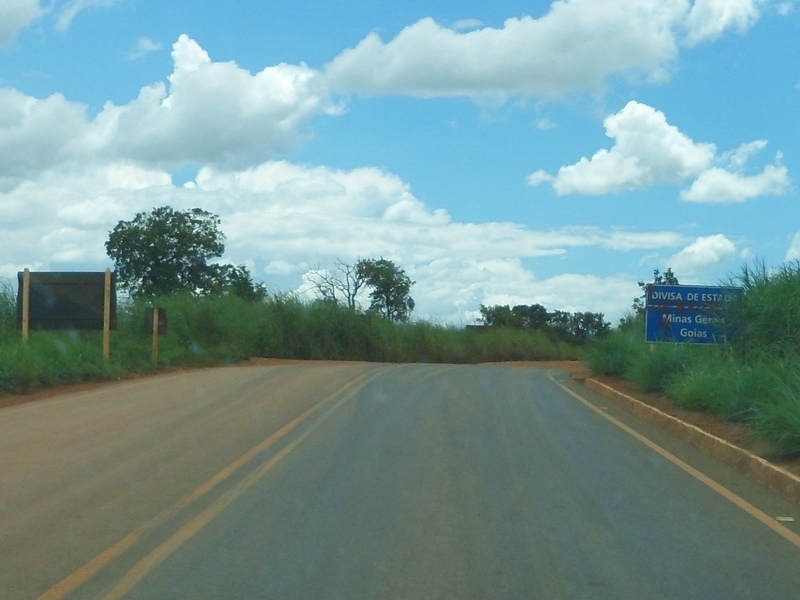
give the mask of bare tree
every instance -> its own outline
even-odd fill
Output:
[[[360,261],[353,265],[349,264],[337,258],[333,270],[318,269],[309,275],[309,281],[319,296],[324,300],[342,304],[352,310],[358,309],[358,294],[366,283],[366,276],[357,268]]]

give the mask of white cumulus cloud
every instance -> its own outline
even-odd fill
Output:
[[[147,55],[161,50],[162,44],[154,41],[148,37],[145,36],[138,38],[135,49],[128,53],[128,58],[131,60],[137,60]]]
[[[107,105],[94,124],[98,139],[103,139],[112,155],[159,165],[180,164],[190,162],[239,166],[258,163],[269,157],[292,149],[305,138],[302,127],[309,119],[321,113],[333,113],[336,109],[316,72],[304,65],[279,64],[252,74],[232,62],[213,62],[199,44],[183,34],[173,46],[174,71],[169,78],[169,88],[161,83],[143,89],[137,99],[124,106]]]
[[[116,4],[118,0],[69,0],[59,7],[56,24],[57,28],[63,30],[67,29],[71,26],[72,22],[80,12],[90,8],[107,8]]]
[[[334,114],[337,110],[317,72],[304,65],[278,64],[253,74],[232,62],[214,62],[197,42],[184,35],[173,45],[174,70],[167,83],[158,82],[142,89],[137,98],[124,105],[106,104],[97,116],[90,119],[85,106],[71,101],[58,93],[40,100],[9,88],[0,88],[0,189],[13,186],[48,169],[71,163],[133,162],[150,167],[173,169],[188,164],[240,167],[257,164],[296,147],[310,136],[304,127],[310,119],[322,113]]]
[[[593,91],[601,88],[607,77],[634,72],[656,80],[662,80],[679,52],[675,32],[686,15],[686,3],[681,0],[564,0],[552,3],[548,13],[538,19],[528,16],[506,20],[502,28],[485,27],[465,32],[445,27],[428,18],[407,27],[388,43],[373,32],[354,48],[344,51],[328,65],[327,72],[336,88],[340,90],[382,94],[408,94],[422,97],[521,93],[551,98],[574,92]]]
[[[68,101],[59,93],[44,99],[37,99],[10,88],[0,88],[0,189],[15,185],[23,178],[34,175],[55,165],[83,158],[73,153],[86,134],[88,124],[85,106]]]
[[[732,29],[743,34],[757,22],[761,15],[761,9],[768,4],[767,0],[695,0],[691,10],[685,22],[687,32],[686,43],[691,46],[718,39],[726,32]]]
[[[668,263],[679,276],[686,274],[695,274],[709,268],[715,267],[736,256],[736,245],[724,235],[717,234],[699,238],[669,259]]]
[[[558,0],[551,4],[547,13],[538,18],[528,16],[508,19],[500,28],[485,26],[471,20],[466,31],[461,22],[449,28],[428,17],[406,27],[391,40],[385,41],[376,33],[369,34],[357,45],[340,53],[325,69],[336,90],[369,94],[396,94],[423,97],[460,96],[504,96],[517,94],[556,99],[568,93],[601,91],[608,78],[632,76],[653,81],[667,80],[683,45],[692,46],[716,40],[730,30],[745,32],[757,22],[765,0],[626,0]]]
[[[696,142],[668,122],[664,113],[642,103],[631,101],[618,113],[608,116],[604,121],[606,135],[615,142],[610,148],[598,150],[591,158],[582,158],[576,163],[560,167],[555,175],[540,169],[527,176],[527,182],[531,187],[549,183],[558,194],[604,195],[647,188],[659,184],[679,185],[692,180],[689,188],[680,192],[681,199],[696,202],[740,202],[767,195],[781,195],[788,190],[790,181],[788,171],[780,162],[780,152],[775,163],[766,165],[760,174],[747,175],[744,170],[749,160],[766,146],[766,140],[757,140],[742,145],[734,151],[720,154],[713,143]]]
[[[743,145],[735,151],[721,157],[720,161],[725,167],[713,167],[701,173],[688,189],[681,191],[680,196],[683,200],[695,202],[716,203],[742,202],[763,196],[779,196],[786,193],[790,184],[788,169],[780,163],[780,152],[776,159],[776,164],[766,164],[760,173],[748,176],[744,171],[749,159],[765,148],[768,143],[764,140],[757,140]]]
[[[0,46],[12,43],[23,29],[49,14],[55,14],[55,28],[65,30],[71,26],[72,22],[80,12],[89,8],[107,8],[116,4],[118,0],[48,0],[44,2],[40,0],[1,0],[0,5]]]
[[[43,13],[43,9],[40,4],[39,0],[4,0],[0,4],[0,46],[12,43],[16,38],[20,31],[41,17]]]
[[[790,246],[785,257],[785,261],[800,261],[800,231],[795,233],[791,241]]]
[[[787,168],[782,165],[766,165],[760,174],[750,176],[716,167],[710,169],[704,172],[694,181],[689,189],[681,192],[680,197],[684,200],[695,202],[715,202],[719,203],[742,202],[763,196],[776,196],[783,195],[789,187],[789,177]]]
[[[271,161],[241,170],[201,169],[192,187],[174,185],[168,172],[127,162],[54,168],[5,192],[0,191],[0,277],[12,278],[21,265],[47,270],[101,270],[111,265],[103,245],[115,223],[164,204],[180,210],[199,206],[220,216],[226,239],[226,261],[248,264],[255,278],[265,281],[273,291],[291,291],[302,287],[304,274],[316,268],[332,268],[337,259],[352,263],[359,258],[383,256],[399,263],[417,283],[412,294],[417,302],[417,314],[457,323],[473,323],[479,304],[508,296],[527,304],[541,299],[550,309],[608,311],[615,305],[626,307],[635,290],[629,289],[635,278],[612,280],[576,275],[587,286],[570,292],[567,279],[537,279],[524,261],[563,255],[576,249],[591,248],[609,252],[672,251],[688,243],[684,236],[668,231],[628,231],[585,226],[536,231],[514,222],[457,222],[443,209],[430,207],[415,197],[408,183],[392,173],[371,167],[348,170],[297,165],[284,161]]]
[[[606,133],[616,143],[609,149],[598,150],[591,158],[583,158],[575,164],[561,167],[555,177],[539,170],[528,178],[529,184],[551,183],[559,195],[571,194],[600,195],[644,188],[659,183],[679,183],[690,177],[696,176],[711,165],[716,150],[714,144],[696,143],[669,123],[663,113],[647,105],[631,101],[620,112],[606,118],[604,122]]]

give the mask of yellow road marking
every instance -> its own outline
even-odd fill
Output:
[[[319,411],[319,409],[357,386],[361,387],[379,375],[376,373],[371,375],[363,375],[347,383],[280,428],[260,443],[230,463],[205,482],[195,489],[193,493],[170,506],[116,542],[111,546],[39,596],[36,600],[62,600],[81,586],[89,581],[137,543],[142,537],[206,495],[263,452],[279,441]],[[300,437],[269,459],[258,471],[255,478],[252,475],[236,488],[237,492],[248,488],[268,471],[317,428],[319,422]],[[232,493],[228,493],[183,528],[155,550],[160,549],[182,533],[184,538],[176,548],[191,537],[226,506],[220,506],[218,511],[211,515],[210,510],[218,505]],[[329,409],[328,413],[336,409],[353,396],[351,392]],[[201,517],[208,513],[209,517],[207,522],[201,524]],[[192,524],[199,527],[186,537]],[[160,560],[172,553],[173,549]]]
[[[134,530],[64,579],[39,596],[37,600],[61,600],[85,583],[89,581],[99,572],[136,544],[142,534],[142,530]]]
[[[800,535],[796,534],[759,509],[731,491],[660,446],[651,440],[597,407],[558,381],[550,373],[549,378],[563,390],[571,396],[645,445],[687,473],[713,490],[738,507],[777,533],[796,547],[800,548]]]
[[[179,530],[137,562],[119,582],[104,596],[102,600],[120,600],[138,583],[201,530],[233,502],[238,496],[260,480],[308,437],[322,424],[323,420],[319,420],[301,435],[274,455],[257,470],[233,488],[225,492],[220,498],[183,526]],[[326,415],[334,411],[352,397],[347,395],[328,410]]]

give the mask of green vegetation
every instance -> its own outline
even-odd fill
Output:
[[[432,362],[465,363],[580,358],[581,352],[573,347],[541,334],[503,329],[481,333],[423,322],[394,322],[375,313],[362,313],[329,301],[303,302],[291,296],[268,296],[258,301],[248,300],[234,294],[199,296],[186,293],[160,299],[157,304],[167,310],[168,334],[159,340],[159,366],[163,368],[207,366],[233,363],[252,357],[324,360],[352,360],[382,362]],[[40,388],[68,382],[115,379],[131,373],[151,371],[151,333],[146,326],[146,310],[150,304],[144,300],[137,300],[118,308],[119,329],[112,334],[111,357],[106,363],[102,356],[102,334],[98,332],[33,332],[29,345],[23,345],[15,325],[15,299],[7,288],[0,296],[0,394],[27,392]]]
[[[309,279],[320,300],[305,303],[293,296],[270,295],[262,284],[254,284],[246,267],[208,263],[225,251],[218,217],[201,209],[179,212],[165,206],[118,223],[105,246],[115,265],[120,285],[133,299],[118,308],[119,329],[113,334],[110,360],[103,359],[100,332],[35,332],[28,344],[23,344],[16,329],[16,300],[9,286],[0,284],[0,394],[24,392],[61,383],[111,379],[151,369],[151,333],[146,324],[147,309],[155,304],[167,310],[170,332],[160,340],[159,367],[219,365],[258,356],[291,359],[466,363],[577,359],[587,354],[594,373],[629,378],[646,391],[665,393],[686,409],[706,411],[748,425],[755,435],[769,441],[778,457],[800,457],[800,262],[769,271],[763,264],[745,268],[729,284],[744,287],[744,294],[727,308],[726,321],[733,333],[727,346],[648,345],[645,341],[643,297],[634,298],[632,310],[613,332],[601,313],[550,312],[541,305],[479,307],[484,327],[478,331],[408,321],[415,304],[409,293],[414,283],[403,270],[387,259],[361,259],[353,266],[338,260],[332,271],[318,269]],[[677,276],[670,270],[654,272],[654,283],[678,284]],[[361,311],[359,299],[367,295],[370,309]]]
[[[533,305],[518,305],[511,308],[507,305],[480,306],[481,321],[488,326],[510,329],[543,333],[555,339],[578,345],[586,344],[594,340],[605,336],[610,330],[610,324],[606,322],[602,313],[580,312],[572,313],[558,310],[551,312],[538,303]]]
[[[644,340],[644,317],[636,309],[608,336],[594,344],[589,353],[589,363],[594,373],[629,378],[644,390],[666,394],[684,409],[709,412],[726,419],[747,425],[755,437],[768,441],[776,457],[800,458],[800,263],[795,262],[774,270],[767,269],[763,264],[745,268],[727,284],[744,287],[744,293],[741,299],[728,308],[726,318],[734,333],[730,343],[724,346],[705,346],[662,344],[649,345]]]
[[[582,353],[561,339],[540,332],[499,329],[481,333],[408,320],[415,304],[409,292],[414,283],[402,269],[387,259],[361,259],[353,266],[338,260],[333,271],[319,270],[310,278],[320,300],[305,303],[292,296],[270,295],[262,284],[254,284],[246,267],[210,262],[224,253],[224,238],[218,216],[198,208],[179,212],[168,206],[137,214],[132,221],[120,221],[110,233],[105,248],[115,265],[118,284],[132,299],[118,307],[118,329],[112,337],[111,357],[104,360],[100,332],[35,332],[28,344],[23,344],[16,329],[16,301],[9,286],[0,286],[0,394],[24,392],[61,383],[109,379],[152,369],[152,327],[147,326],[148,309],[156,305],[166,310],[169,333],[159,340],[159,367],[199,366],[232,363],[252,357],[389,362],[434,362],[465,363],[578,358]],[[368,311],[360,308],[360,292],[370,300]]]
[[[252,282],[249,271],[244,265],[210,264],[210,260],[221,257],[225,249],[224,242],[225,236],[219,228],[220,220],[218,216],[198,208],[178,212],[167,205],[146,213],[138,213],[132,221],[120,221],[110,233],[105,248],[115,265],[115,273],[120,286],[136,298],[151,298],[185,292],[201,295],[224,293],[231,290],[239,296],[255,300],[265,297],[266,289]]]
[[[416,303],[410,295],[410,291],[414,283],[403,270],[392,261],[380,257],[380,259],[360,259],[353,265],[338,259],[332,270],[316,270],[311,273],[309,279],[314,290],[321,300],[341,304],[354,311],[360,308],[359,298],[361,290],[368,290],[367,295],[370,301],[369,310],[391,321],[400,322],[408,321]]]
[[[406,274],[404,270],[400,268],[391,261],[382,258],[377,260],[373,259],[361,259],[356,265],[356,272],[370,290],[370,310],[392,321],[399,322],[407,322],[415,305],[414,301],[410,296],[410,290],[414,283]]]

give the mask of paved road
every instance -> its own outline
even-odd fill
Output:
[[[800,537],[774,518],[798,517],[798,508],[647,426],[617,415],[659,444],[655,451],[604,417],[615,410],[564,377],[544,370],[491,366],[329,364],[265,367],[235,367],[139,380],[0,410],[0,598],[259,599],[660,599],[795,599],[800,592]],[[688,462],[735,495],[727,498],[687,471]],[[598,407],[594,410],[562,389],[563,385]]]

